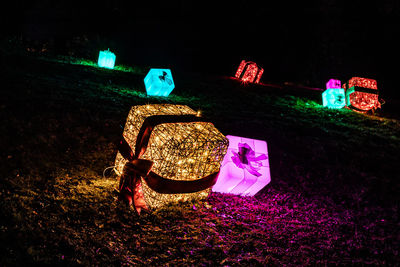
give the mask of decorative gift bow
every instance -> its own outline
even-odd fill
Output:
[[[164,82],[167,82],[168,85],[171,85],[172,83],[171,79],[169,79],[167,72],[163,71],[163,74],[159,76],[159,79]]]
[[[344,99],[342,95],[336,95],[335,98],[334,104],[337,105],[341,105],[344,101]]]
[[[196,180],[172,180],[161,176],[151,171],[153,164],[152,160],[141,159],[147,148],[152,131],[157,125],[165,123],[177,123],[200,122],[207,122],[203,118],[192,115],[153,115],[146,118],[143,123],[136,138],[135,152],[123,137],[118,146],[118,149],[124,159],[128,161],[124,166],[122,174],[120,178],[119,191],[119,199],[134,207],[138,214],[143,210],[148,210],[145,202],[141,185],[141,178],[153,190],[162,194],[173,194],[192,193],[204,190],[212,186],[216,183],[219,172],[215,172],[209,175]]]
[[[240,143],[239,142],[238,147],[239,152],[237,153],[233,151],[231,152],[235,155],[232,157],[232,160],[238,168],[244,169],[246,170],[251,174],[258,177],[262,175],[258,171],[262,165],[261,159],[262,160],[268,159],[266,154],[260,154],[262,155],[256,157],[254,152],[250,146],[246,143]]]

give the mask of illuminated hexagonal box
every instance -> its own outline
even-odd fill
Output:
[[[227,135],[229,142],[228,150],[221,164],[220,174],[216,183],[212,189],[215,192],[228,193],[245,196],[253,196],[268,184],[271,180],[267,144],[265,141],[235,136]]]
[[[152,96],[161,96],[165,97],[169,95],[175,87],[171,71],[170,69],[150,69],[150,70],[144,79],[144,83],[146,88],[147,95]]]
[[[114,68],[115,64],[116,57],[114,53],[108,50],[104,50],[99,52],[98,62],[98,66],[101,67],[105,68],[112,69]]]

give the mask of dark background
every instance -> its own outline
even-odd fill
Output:
[[[337,78],[343,81],[355,76],[377,79],[381,96],[386,100],[399,97],[397,85],[399,54],[399,42],[395,42],[400,34],[398,24],[400,16],[400,0],[364,1],[343,1],[333,0],[311,1],[205,1],[140,1],[116,0],[91,2],[83,1],[48,1],[13,1],[1,9],[1,26],[4,36],[17,34],[31,40],[50,40],[62,55],[70,48],[66,44],[75,36],[86,36],[90,42],[96,43],[92,50],[80,56],[91,56],[96,59],[98,50],[109,48],[117,54],[117,64],[137,65],[157,67],[169,67],[176,70],[197,71],[232,76],[242,59],[255,61],[265,69],[262,82],[283,82],[288,81],[310,86],[323,88],[328,79]]]

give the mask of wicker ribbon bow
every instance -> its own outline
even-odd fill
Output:
[[[146,152],[151,133],[158,124],[166,123],[193,122],[206,121],[203,119],[193,115],[154,115],[146,118],[143,123],[136,139],[135,154],[127,142],[124,137],[119,144],[119,151],[124,158],[128,161],[125,165],[120,179],[119,190],[119,199],[122,200],[135,207],[137,212],[140,214],[141,210],[147,208],[141,189],[140,183],[142,178],[151,189],[159,193],[170,194],[191,193],[204,190],[214,185],[217,180],[218,172],[213,173],[205,177],[195,180],[188,181],[186,180],[174,180],[162,177],[151,171],[152,161],[139,158]]]

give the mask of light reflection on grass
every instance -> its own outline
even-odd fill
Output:
[[[97,62],[87,59],[71,57],[63,56],[58,56],[60,57],[52,58],[42,57],[41,59],[48,61],[62,63],[67,64],[78,65],[94,67],[98,69],[103,69],[107,70],[107,69],[99,67],[97,63]],[[124,65],[116,65],[113,70],[108,70],[110,71],[117,70],[115,71],[127,72],[137,74],[145,74],[145,72],[144,68],[128,66]]]

